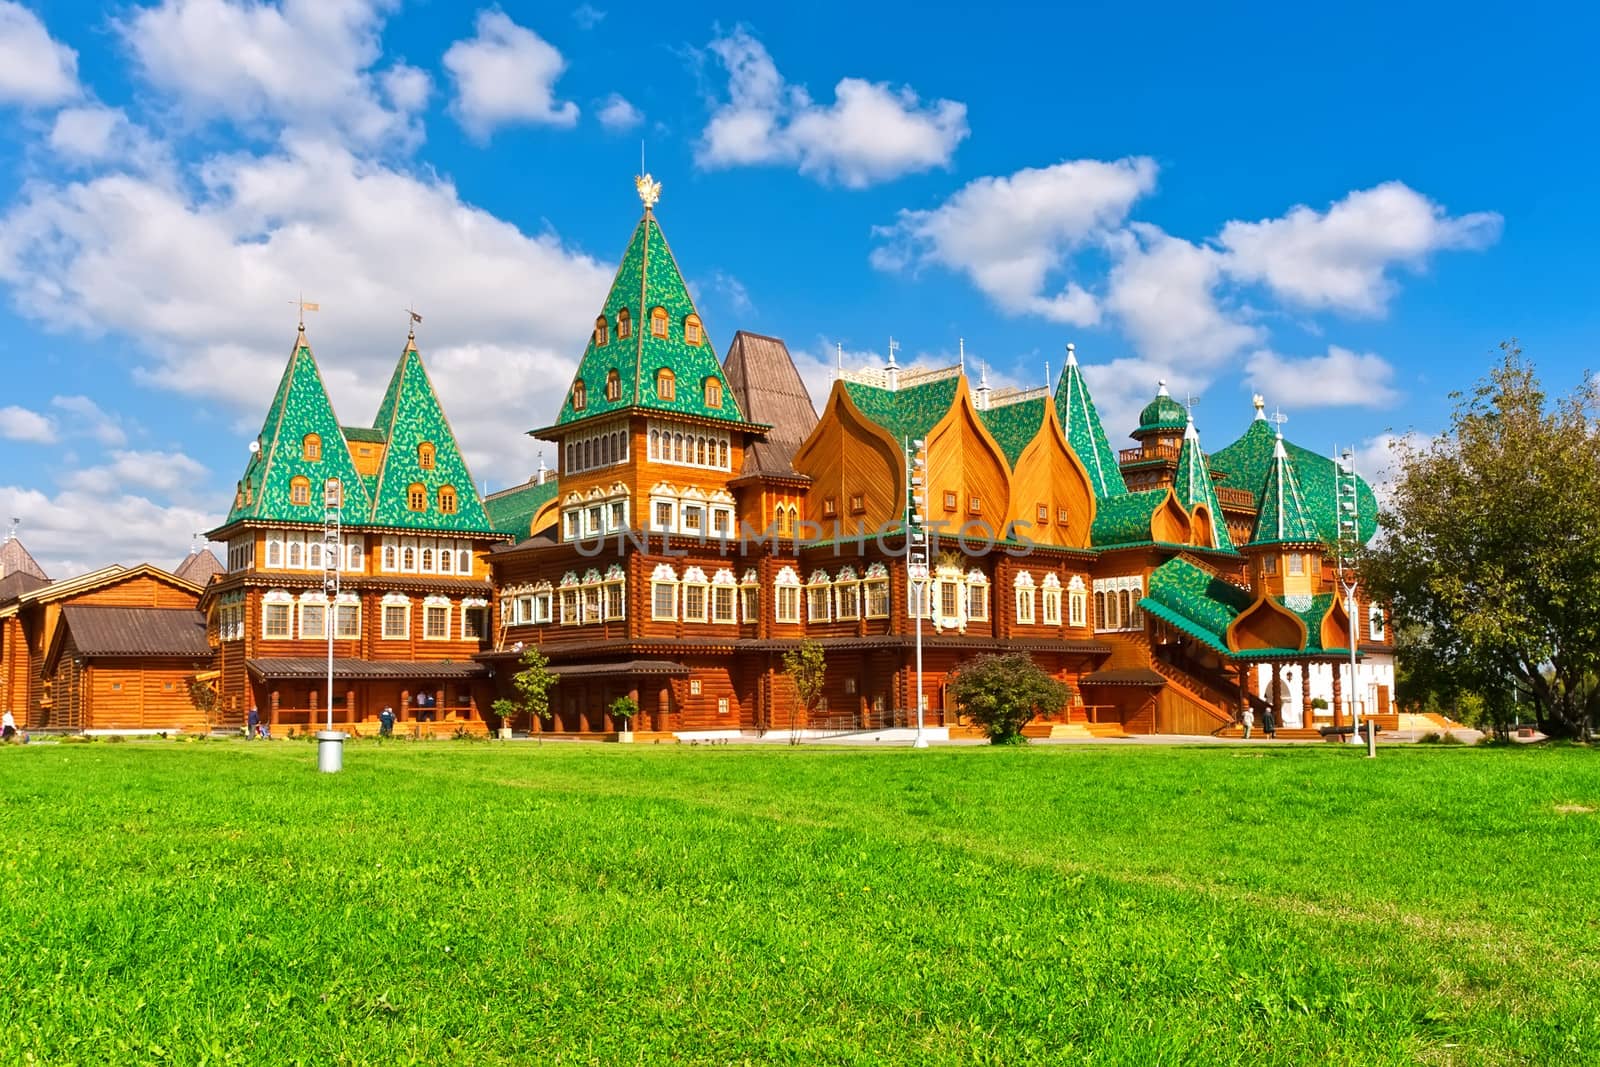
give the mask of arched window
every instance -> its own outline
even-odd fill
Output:
[[[596,346],[603,346],[607,344],[608,340],[608,324],[604,314],[597,317],[594,328],[594,342]]]
[[[311,432],[303,437],[303,460],[309,462],[320,461],[322,448],[320,435]]]
[[[608,372],[605,390],[605,396],[608,401],[618,401],[621,396],[621,385],[619,372],[614,368]]]
[[[1098,629],[1109,629],[1109,621],[1107,612],[1105,592],[1097,590],[1094,594],[1096,621]]]
[[[456,491],[452,486],[442,486],[438,492],[438,503],[439,511],[443,514],[456,514],[458,509],[458,503]]]
[[[703,330],[701,321],[697,315],[691,314],[685,318],[684,327],[684,339],[687,344],[699,346],[703,341]]]
[[[436,452],[434,444],[430,442],[423,442],[418,445],[418,461],[420,469],[427,470],[434,469],[435,464]]]
[[[672,370],[668,368],[660,368],[656,376],[656,391],[659,399],[666,401],[671,401],[675,399],[675,376]]]
[[[727,441],[719,442],[718,451],[718,466],[724,469],[729,468],[730,458],[730,450]]]
[[[427,490],[421,483],[412,483],[408,488],[407,498],[409,510],[418,512],[426,510],[427,504]]]
[[[708,377],[705,381],[703,387],[704,391],[705,403],[708,407],[720,409],[722,405],[722,387],[719,379],[715,377]]]
[[[434,550],[429,547],[423,547],[420,552],[421,566],[420,568],[423,573],[432,573],[434,569]]]
[[[680,433],[673,434],[673,452],[672,459],[676,462],[684,462],[684,436]]]
[[[296,477],[291,480],[290,489],[290,498],[292,503],[296,505],[309,505],[311,501],[310,484],[309,479],[302,477]]]
[[[631,336],[631,320],[629,310],[625,307],[618,311],[616,332],[619,339],[624,339]]]
[[[786,512],[781,504],[774,507],[773,530],[774,536],[783,536],[785,533],[785,526]]]
[[[702,466],[706,464],[706,438],[697,436],[695,448],[695,463]]]
[[[656,338],[666,338],[668,334],[668,316],[665,308],[658,306],[650,310],[650,327],[651,335]]]
[[[661,458],[661,435],[659,430],[651,430],[649,440],[649,459],[656,460]]]
[[[573,383],[571,391],[571,400],[573,411],[583,411],[586,407],[586,389],[582,380],[578,380]]]

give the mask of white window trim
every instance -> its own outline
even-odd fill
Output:
[[[411,598],[398,594],[387,594],[381,600],[380,613],[380,634],[382,640],[406,640],[410,638],[411,608]],[[389,627],[389,608],[404,607],[405,628],[402,633],[391,633]]]

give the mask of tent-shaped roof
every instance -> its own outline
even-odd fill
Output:
[[[1258,406],[1256,417],[1242,437],[1210,456],[1211,468],[1226,475],[1223,486],[1244,490],[1259,500],[1272,465],[1277,435]],[[1317,527],[1320,540],[1331,543],[1338,539],[1336,508],[1337,474],[1334,460],[1285,440],[1284,449],[1294,466],[1307,512]],[[1371,488],[1365,480],[1358,478],[1357,496],[1360,536],[1364,543],[1376,533],[1377,503]]]
[[[1260,497],[1258,515],[1250,546],[1317,543],[1321,540],[1319,530],[1308,514],[1293,464],[1289,460],[1282,438],[1278,436],[1275,441],[1273,461]]]
[[[792,466],[793,457],[817,424],[818,416],[807,389],[782,340],[742,331],[736,333],[723,366],[726,379],[741,409],[750,420],[771,426],[765,438],[752,440],[746,449],[742,476],[803,478]]]
[[[375,425],[387,445],[375,485],[369,519],[373,525],[442,532],[495,532],[413,338],[409,336],[380,406]],[[457,510],[450,514],[440,510],[440,488],[454,489]],[[413,511],[408,494],[415,484],[425,489],[425,508]]]
[[[606,322],[605,334],[593,329],[573,382],[584,384],[584,409],[574,409],[572,388],[567,391],[556,424],[560,427],[630,408],[694,416],[733,423],[746,421],[737,399],[733,397],[707,331],[701,326],[701,342],[690,344],[685,333],[690,316],[698,317],[694,302],[652,210],[647,206],[627,246],[600,314]],[[659,395],[656,373],[664,367],[674,372],[674,394],[670,399]],[[666,336],[657,336],[651,327],[651,311],[657,307],[665,310]],[[707,404],[705,382],[715,378],[723,389],[719,406]],[[607,399],[606,383],[614,371],[621,387],[616,399]],[[619,336],[619,316],[628,312],[629,336]]]
[[[1098,413],[1078,365],[1074,348],[1069,345],[1067,360],[1058,383],[1055,395],[1055,405],[1065,436],[1087,471],[1097,497],[1102,498],[1124,494],[1128,491],[1115,454],[1109,443]]]
[[[200,587],[205,587],[214,576],[225,572],[221,563],[208,547],[192,552],[172,570],[172,574]]]
[[[0,579],[16,574],[25,574],[41,581],[49,581],[48,577],[18,538],[11,533],[0,544]]]
[[[1234,547],[1226,526],[1215,491],[1215,486],[1192,419],[1186,416],[1186,428],[1177,463],[1174,491],[1179,502],[1192,513],[1199,504],[1205,506],[1211,528],[1212,545],[1218,550],[1233,551]]]
[[[344,487],[345,508],[348,514],[365,515],[371,510],[366,488],[359,476],[302,327],[276,392],[246,470],[238,485],[235,502],[223,526],[246,519],[321,524],[324,516],[322,486],[327,479],[338,478]],[[302,476],[312,484],[307,504],[296,504],[291,497],[292,482]],[[320,442],[314,458],[308,458],[307,438],[315,433]]]

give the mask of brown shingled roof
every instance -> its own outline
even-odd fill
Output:
[[[734,337],[724,363],[724,373],[747,420],[772,426],[765,439],[754,440],[747,449],[741,476],[799,478],[791,460],[819,421],[809,393],[782,340],[739,330]]]
[[[188,556],[171,572],[176,576],[202,588],[207,585],[213,576],[224,573],[222,564],[210,549],[203,549]]]
[[[207,641],[205,618],[193,609],[144,608],[67,604],[62,609],[64,620],[78,654],[91,657],[135,656],[205,658],[212,654]]]
[[[49,580],[38,577],[31,573],[20,570],[14,573],[7,573],[4,577],[0,577],[0,604],[3,604],[23,594],[50,584]]]
[[[8,536],[0,545],[0,579],[15,573],[29,574],[38,579],[49,581],[48,577],[39,566],[28,551],[15,536]]]
[[[461,661],[371,661],[349,658],[334,658],[333,665],[336,679],[351,680],[367,679],[432,680],[451,678],[474,678],[487,676],[487,668],[482,664],[471,660]],[[328,664],[325,658],[313,657],[250,658],[245,663],[251,674],[260,679],[305,679],[326,677]]]

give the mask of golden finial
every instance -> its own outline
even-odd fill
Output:
[[[660,183],[653,180],[651,174],[647,173],[641,176],[636,176],[635,181],[636,190],[646,210],[652,209],[659,199],[661,187]]]

